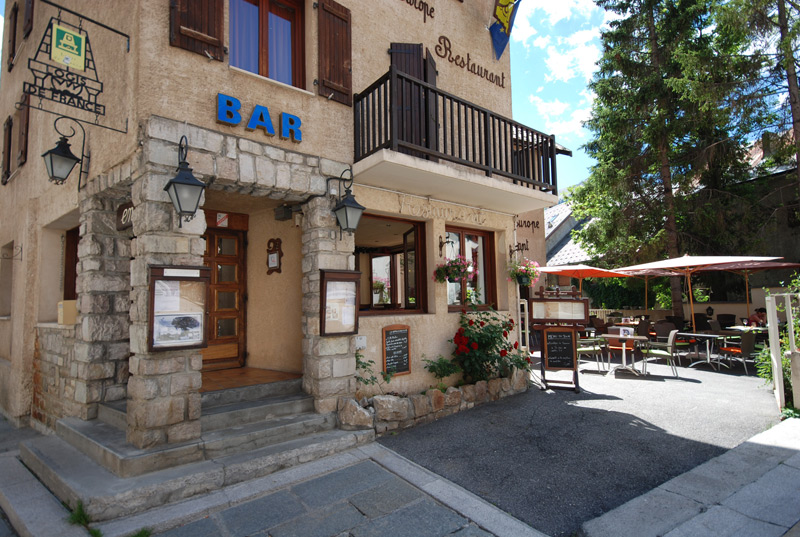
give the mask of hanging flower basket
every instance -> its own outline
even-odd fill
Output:
[[[444,263],[437,266],[433,273],[433,279],[440,283],[448,282],[455,283],[463,280],[467,278],[473,278],[478,274],[478,270],[473,263],[461,255],[455,258],[449,259]]]
[[[529,287],[535,284],[538,279],[540,274],[539,270],[539,266],[537,262],[525,258],[521,261],[512,260],[508,267],[509,281],[512,281],[516,280],[519,285]]]

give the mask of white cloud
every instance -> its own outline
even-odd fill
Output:
[[[527,0],[520,5],[517,17],[517,21],[522,14],[527,20],[537,10],[543,10],[546,14],[549,22],[552,26],[562,20],[568,20],[574,17],[587,18],[598,8],[593,0]]]
[[[570,105],[567,103],[562,102],[557,99],[550,101],[546,101],[538,96],[531,95],[529,98],[529,102],[535,106],[539,115],[546,119],[549,119],[553,116],[560,116],[566,112]]]
[[[540,93],[544,90],[544,86],[540,86],[536,89],[536,93]]]
[[[590,118],[591,112],[591,108],[581,108],[573,111],[567,119],[555,121],[545,121],[546,133],[555,135],[557,140],[562,137],[572,141],[587,139],[587,133],[583,126],[583,122]]]
[[[541,36],[534,40],[533,45],[538,48],[545,49],[547,48],[551,41],[551,36],[547,35],[548,36]]]
[[[584,43],[571,49],[560,49],[554,46],[548,47],[545,64],[550,72],[544,76],[547,82],[559,81],[566,82],[581,75],[587,81],[591,80],[595,67],[595,63],[600,57],[600,50],[597,45]]]

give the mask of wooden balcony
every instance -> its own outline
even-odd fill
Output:
[[[557,148],[554,137],[542,133],[469,102],[392,68],[364,91],[354,97],[355,140],[354,173],[366,179],[366,184],[387,187],[400,183],[411,193],[464,203],[473,198],[478,206],[497,209],[501,207],[515,213],[555,204],[557,189],[556,160]],[[461,195],[454,198],[452,188],[458,189]],[[443,161],[458,165],[445,165]]]

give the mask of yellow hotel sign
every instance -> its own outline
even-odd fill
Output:
[[[54,22],[53,26],[50,58],[54,61],[69,67],[83,71],[85,68],[86,40],[85,36],[61,26]]]

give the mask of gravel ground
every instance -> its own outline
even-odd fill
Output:
[[[672,377],[668,367],[650,363],[647,377],[637,377],[622,371],[610,377],[597,373],[595,362],[580,365],[580,394],[570,390],[542,391],[534,386],[528,392],[474,408],[429,424],[383,436],[379,442],[404,456],[458,484],[552,537],[573,536],[584,523],[728,450],[777,423],[779,416],[774,396],[762,379],[744,374],[740,367],[716,372],[705,366],[679,369],[679,378]],[[558,378],[548,371],[547,379]]]

